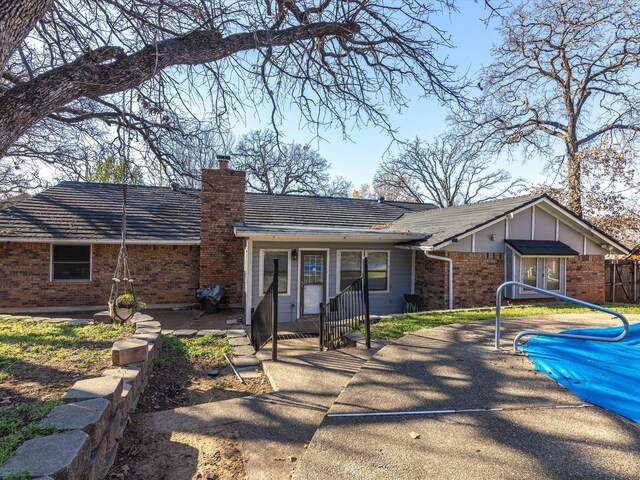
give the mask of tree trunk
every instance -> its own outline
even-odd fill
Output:
[[[567,148],[567,174],[566,178],[567,182],[569,204],[568,207],[578,216],[582,217],[582,194],[581,171],[581,159],[579,154],[575,148]]]
[[[126,54],[121,47],[103,46],[88,53],[67,64],[48,71],[30,81],[21,83],[0,96],[0,158],[4,156],[13,143],[29,128],[41,119],[55,112],[74,100],[84,97],[93,98],[128,90],[143,83],[167,67],[178,65],[191,65],[209,63],[231,56],[239,52],[261,48],[289,45],[301,41],[324,37],[349,36],[359,32],[360,26],[353,22],[337,23],[318,22],[296,26],[276,31],[264,30],[230,35],[224,38],[215,30],[196,30],[182,36],[162,41],[154,45],[148,45],[134,53]]]
[[[0,0],[0,79],[5,71],[7,62],[36,23],[51,6],[53,0]]]

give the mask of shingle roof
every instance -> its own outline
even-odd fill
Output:
[[[392,230],[430,233],[431,237],[421,244],[427,246],[434,246],[460,235],[535,201],[542,197],[529,195],[478,203],[454,207],[407,213],[388,227]]]
[[[78,182],[63,182],[38,194],[6,207],[0,211],[0,238],[59,239],[83,239],[117,241],[121,234],[121,217],[122,185]],[[275,195],[248,193],[246,197],[246,225],[265,226],[279,225],[313,227],[338,227],[366,229],[390,223],[406,212],[435,207],[433,205],[326,197]],[[198,242],[200,235],[200,217],[199,190],[181,189],[177,191],[167,187],[141,186],[130,186],[128,191],[127,212],[127,238],[131,241],[167,241]]]
[[[367,200],[348,198],[323,197],[296,195],[272,195],[248,193],[246,199],[245,224],[251,226],[265,225],[296,226],[308,226],[357,228],[370,228],[383,226],[397,219],[402,215],[415,209],[432,209],[436,207],[429,204],[415,204],[400,202],[380,202],[373,200]]]
[[[63,239],[89,239],[115,241],[121,237],[121,215],[122,185],[76,182],[63,182],[58,185],[3,209],[0,214],[0,238]],[[130,186],[127,204],[127,239],[143,241],[158,240],[199,241],[200,223],[199,192],[191,190],[175,191],[169,188],[142,186]]]

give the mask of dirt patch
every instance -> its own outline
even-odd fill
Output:
[[[245,477],[240,438],[235,424],[213,427],[195,432],[174,432],[170,434],[151,434],[145,430],[143,424],[135,420],[128,426],[126,436],[120,443],[119,458],[109,474],[108,479],[131,479],[182,480],[186,479],[231,480]]]
[[[231,353],[227,342],[202,339],[178,339],[174,337],[165,337],[165,344],[159,359],[155,363],[148,383],[122,440],[116,463],[110,472],[109,478],[138,479],[237,479],[245,476],[241,444],[235,424],[215,427],[194,432],[174,432],[170,434],[158,434],[144,430],[140,414],[272,392],[272,388],[264,373],[256,378],[248,378],[241,384],[229,366],[225,366],[221,352]],[[210,376],[207,372],[213,369],[219,369],[218,376]]]
[[[266,393],[274,391],[265,375],[261,374],[259,378],[246,378],[243,384],[238,380],[229,366],[221,366],[214,364],[209,360],[190,357],[178,349],[163,349],[160,360],[154,367],[149,382],[137,406],[136,413],[148,413],[180,407],[225,400],[246,396]],[[220,371],[218,376],[210,376],[207,372],[215,367]]]

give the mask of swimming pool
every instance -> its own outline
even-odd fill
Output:
[[[605,408],[640,423],[640,323],[630,325],[630,332],[623,340],[616,342],[603,342],[556,337],[540,337],[532,336],[521,348],[532,361],[536,370],[550,377],[585,401]],[[622,333],[622,326],[609,328],[588,328],[567,330],[563,332],[608,337],[614,337]]]

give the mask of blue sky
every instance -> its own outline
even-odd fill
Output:
[[[499,42],[500,38],[494,28],[498,24],[498,19],[492,20],[488,28],[483,21],[488,15],[483,1],[463,0],[458,2],[459,13],[434,18],[438,26],[450,33],[452,40],[456,47],[442,54],[449,56],[449,64],[457,65],[459,74],[468,73],[471,79],[482,66],[491,63],[491,48],[493,44]],[[370,183],[379,163],[385,154],[389,154],[390,138],[374,127],[348,131],[350,139],[344,141],[341,131],[328,130],[323,133],[324,140],[316,140],[311,145],[321,153],[332,165],[332,174],[347,177],[357,187],[364,183]],[[419,99],[420,92],[416,89],[408,89],[407,94],[411,99],[410,107],[402,112],[391,116],[392,123],[397,129],[399,139],[412,139],[417,136],[426,140],[430,140],[447,130],[446,119],[446,109],[433,100]],[[531,162],[526,167],[521,163],[508,163],[504,160],[496,159],[497,165],[510,171],[514,177],[522,176],[533,182],[539,182],[543,180],[542,162]],[[292,140],[301,143],[311,142],[314,137],[313,133],[298,128],[299,119],[293,111],[282,128],[288,142]],[[267,123],[267,117],[249,121],[245,128],[235,128],[235,134],[241,134],[252,129],[260,128],[260,120]]]

